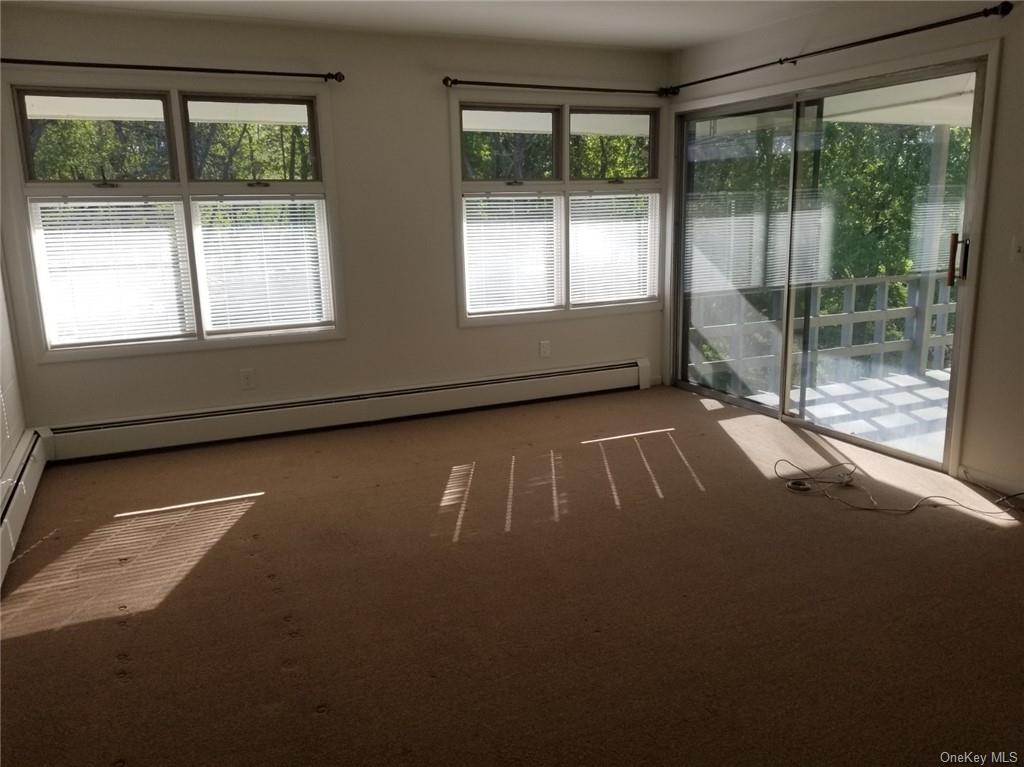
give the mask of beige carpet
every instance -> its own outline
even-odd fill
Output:
[[[946,753],[1015,751],[1024,760],[1024,525],[948,477],[786,427],[777,421],[677,390],[658,388],[52,466],[47,470],[3,588],[2,755],[4,767],[56,765],[938,765]],[[928,508],[901,517],[855,511],[820,497],[796,497],[771,474],[779,456],[813,469],[848,458],[860,464],[879,502],[903,506],[928,493],[951,494],[981,512]],[[640,432],[652,433],[584,444],[589,440]]]

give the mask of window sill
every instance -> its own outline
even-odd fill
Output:
[[[523,311],[469,316],[463,313],[459,319],[459,327],[464,328],[561,321],[594,317],[604,317],[628,314],[662,312],[664,302],[659,298],[653,300],[625,303]]]
[[[230,349],[341,340],[346,337],[341,326],[211,337],[204,339],[185,339],[158,341],[118,343],[85,347],[48,349],[39,354],[38,363],[46,364],[196,352],[219,351]]]

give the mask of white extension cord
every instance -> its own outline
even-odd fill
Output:
[[[785,481],[787,489],[793,493],[807,495],[822,495],[853,509],[900,515],[909,514],[922,506],[960,508],[983,515],[992,515],[997,514],[971,507],[947,496],[937,495],[922,497],[909,507],[881,507],[868,488],[853,481],[858,468],[855,464],[848,462],[833,464],[813,474],[784,458],[776,461],[774,465],[775,476]],[[829,490],[830,486],[850,487],[859,490],[868,497],[871,505],[857,504],[832,494]],[[787,464],[800,473],[795,476],[786,476],[779,472],[779,464]],[[1004,496],[995,503],[1003,501],[1014,496]],[[1004,514],[1007,510],[1000,510],[999,514]],[[934,501],[946,501],[941,504]]]

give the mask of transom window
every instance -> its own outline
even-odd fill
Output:
[[[607,112],[573,109],[570,115],[570,170],[572,179],[647,179],[655,176],[654,149],[653,141],[655,112]]]
[[[503,106],[461,103],[460,136],[463,306],[466,318],[565,311],[606,306],[658,302],[660,186],[656,169],[656,110],[616,110],[554,106]]]
[[[551,108],[528,108],[473,106],[462,109],[462,158],[463,178],[469,180],[546,180],[560,177],[557,158],[559,111]]]
[[[175,178],[176,170],[169,138],[167,100],[163,94],[111,94],[97,95],[67,91],[23,92],[19,94],[26,173],[28,180],[70,182],[162,181]]]
[[[308,100],[245,100],[206,96],[187,96],[183,99],[191,179],[225,181],[317,180],[319,171],[313,127],[313,102]]]
[[[260,99],[223,95],[181,96],[185,158],[173,152],[175,130],[168,109],[173,93],[41,91],[17,91],[22,117],[22,141],[33,255],[47,345],[52,349],[323,331],[336,326],[326,202],[321,176],[313,99]]]

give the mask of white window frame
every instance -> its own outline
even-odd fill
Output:
[[[666,280],[666,216],[669,210],[669,183],[671,163],[662,140],[671,130],[670,110],[661,98],[612,94],[566,93],[555,98],[522,90],[453,88],[449,92],[453,231],[457,288],[457,322],[461,328],[564,320],[572,318],[663,311]],[[463,196],[523,196],[532,194],[563,197],[561,306],[555,308],[472,315],[467,313],[465,262],[463,235]],[[570,252],[569,197],[573,195],[621,195],[631,193],[655,193],[659,195],[657,269],[658,295],[649,299],[578,306],[570,305],[569,256]],[[555,155],[559,173],[556,179],[531,181],[510,185],[503,180],[489,181],[463,180],[461,160],[462,130],[462,106],[521,107],[535,106],[543,110],[555,108],[562,127],[554,126],[559,142]],[[572,180],[569,175],[570,159],[570,113],[572,109],[594,111],[658,111],[652,125],[657,133],[653,138],[652,179],[598,180]]]
[[[2,74],[2,173],[4,229],[3,245],[13,284],[25,286],[23,290],[11,290],[16,316],[28,319],[19,330],[36,363],[49,363],[338,340],[346,337],[342,272],[336,241],[340,227],[330,104],[337,88],[323,83],[166,73],[108,72],[83,74],[82,70],[5,65]],[[183,201],[197,337],[162,341],[141,340],[73,347],[50,348],[46,338],[42,303],[33,252],[29,199],[43,197],[142,198],[149,197],[177,197]],[[204,333],[190,198],[201,196],[241,195],[257,197],[294,196],[322,196],[325,200],[327,255],[334,320],[331,326],[277,329],[232,335]],[[168,127],[177,179],[146,182],[119,182],[115,188],[98,188],[91,182],[51,182],[27,180],[21,144],[19,91],[78,91],[91,95],[104,91],[121,94],[166,94],[170,123]],[[269,187],[249,188],[246,182],[190,181],[182,105],[182,95],[200,96],[209,94],[250,99],[313,100],[320,175],[317,181],[271,182]]]

